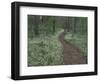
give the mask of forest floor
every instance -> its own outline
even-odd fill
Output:
[[[62,32],[59,36],[59,41],[61,42],[63,49],[64,58],[63,61],[64,59],[64,64],[68,65],[75,64],[86,64],[87,62],[86,63],[86,58],[84,57],[82,51],[81,53],[80,49],[75,46],[67,41],[65,41],[64,36],[64,32]]]

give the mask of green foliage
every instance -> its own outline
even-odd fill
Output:
[[[69,17],[70,22],[69,27],[70,25],[70,31],[66,33],[65,38],[66,41],[68,41],[80,49],[82,53],[83,51],[84,54],[82,55],[87,56],[87,18],[85,17]]]
[[[63,62],[63,54],[62,53],[63,49],[62,51],[62,46],[58,40],[58,37],[59,33],[53,36],[49,36],[49,37],[41,35],[42,36],[36,37],[33,39],[29,39],[28,42],[28,65],[31,66],[40,66],[43,65],[41,66],[46,65],[60,65],[61,64],[62,66]]]
[[[87,35],[83,35],[77,34],[72,35],[71,33],[65,35],[65,40],[68,41],[81,50],[81,52],[85,53],[82,55],[87,56]]]
[[[64,64],[63,57],[63,51],[62,44],[59,42],[58,37],[64,30],[65,36],[65,40],[68,41],[77,47],[83,52],[86,57],[87,55],[87,24],[88,20],[87,22],[87,17],[72,17],[56,16],[48,16],[32,15],[28,15],[28,66],[37,66],[54,65],[60,65]]]

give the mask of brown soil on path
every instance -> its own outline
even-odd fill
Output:
[[[83,54],[80,50],[70,43],[64,40],[64,32],[62,32],[59,36],[59,40],[61,43],[63,47],[64,63],[64,64],[68,65],[75,64],[86,64],[87,62],[86,63],[86,58],[81,54]]]

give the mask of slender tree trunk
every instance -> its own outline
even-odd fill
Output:
[[[53,19],[53,33],[55,33],[55,16]]]
[[[69,30],[69,18],[67,16],[66,19],[64,21],[64,34],[66,34]]]
[[[35,35],[39,35],[39,29],[38,31],[39,27],[39,16],[34,16],[34,26],[35,24],[34,31]]]
[[[73,39],[75,28],[75,18],[73,16],[71,23],[72,21],[71,25],[72,33],[72,37]]]

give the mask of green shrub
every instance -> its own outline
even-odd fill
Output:
[[[34,37],[33,39],[28,39],[28,66],[39,66],[43,65],[41,66],[45,65],[43,66],[48,65],[60,65],[61,64],[62,66],[63,62],[63,57],[62,50],[63,52],[62,47],[62,46],[58,39],[58,37],[59,33],[56,33],[58,34],[48,36],[44,36],[42,35],[38,37]]]

